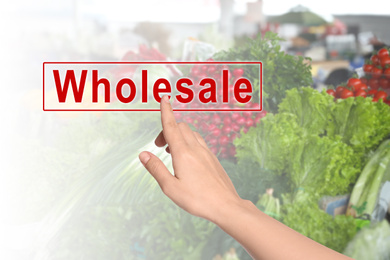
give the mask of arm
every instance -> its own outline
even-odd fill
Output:
[[[144,166],[156,180],[165,194],[179,206],[191,214],[201,217],[213,222],[240,243],[254,259],[262,260],[269,259],[288,259],[293,260],[314,259],[318,260],[325,259],[340,260],[349,258],[325,247],[289,228],[262,212],[251,202],[240,198],[228,176],[216,157],[208,148],[205,142],[199,134],[193,131],[184,123],[176,123],[168,97],[164,96],[161,103],[161,117],[163,130],[156,139],[156,145],[162,147],[168,144],[167,151],[171,153],[174,172],[173,176],[159,158],[148,152],[142,152],[139,157]]]

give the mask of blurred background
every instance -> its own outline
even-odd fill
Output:
[[[319,89],[345,81],[370,57],[372,52],[390,44],[390,17],[382,1],[341,1],[331,0],[324,2],[309,1],[255,0],[145,0],[141,1],[129,0],[44,0],[28,1],[4,1],[0,4],[1,124],[0,251],[9,259],[212,259],[217,255],[236,249],[241,260],[247,258],[241,247],[207,222],[190,217],[163,197],[153,181],[140,166],[137,159],[138,151],[154,148],[151,142],[160,129],[158,113],[126,113],[104,112],[77,113],[69,112],[54,113],[42,111],[42,63],[46,61],[109,61],[159,59],[174,61],[203,61],[222,51],[245,46],[246,42],[270,31],[285,39],[278,42],[282,52],[295,56],[310,57],[311,87]],[[142,48],[156,50],[161,56],[144,57]],[[264,186],[256,194],[266,191]]]

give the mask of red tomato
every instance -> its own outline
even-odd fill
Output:
[[[361,77],[360,79],[363,84],[367,84],[368,83],[368,79],[364,77]]]
[[[347,81],[347,85],[352,87],[358,85],[362,84],[361,83],[361,80],[357,78],[351,78]]]
[[[336,89],[336,97],[340,97],[342,92],[346,89],[346,88],[342,86],[338,86]]]
[[[362,96],[362,97],[366,97],[367,96],[367,92],[363,90],[359,90],[355,92],[355,97]]]
[[[345,90],[343,89],[347,89],[346,88],[342,86],[338,86],[336,89],[336,98],[340,98],[341,97],[341,93]]]
[[[386,99],[384,102],[389,105],[390,105],[390,100]]]
[[[353,92],[347,89],[344,89],[342,93],[341,94],[341,98],[344,99],[351,97],[355,96],[354,95]]]
[[[374,102],[378,102],[378,99],[374,97],[372,100]]]
[[[389,79],[390,79],[390,67],[389,67],[385,69],[383,73],[386,78]]]
[[[378,92],[377,91],[376,89],[372,89],[368,91],[367,94],[367,95],[371,95],[369,96],[374,95]]]
[[[372,70],[374,66],[371,64],[364,64],[363,67],[363,71],[367,73],[370,73]]]
[[[362,84],[361,86],[360,84],[360,89],[362,90],[366,90],[365,91],[368,89],[368,85],[366,84]]]
[[[330,95],[332,95],[334,98],[336,95],[336,91],[332,89],[328,89],[326,92]]]
[[[382,75],[382,71],[383,72],[381,67],[374,67],[371,72],[372,77],[374,78],[378,78]]]
[[[389,87],[389,84],[390,80],[386,78],[383,78],[379,79],[379,87],[384,88],[385,88],[385,89]]]
[[[356,92],[360,90],[367,90],[368,88],[368,86],[367,85],[362,83],[362,84],[354,86],[354,92]]]
[[[368,84],[371,88],[376,89],[379,87],[379,80],[376,78],[371,78],[368,82]]]
[[[387,97],[387,93],[383,91],[379,91],[375,94],[374,98],[378,99],[378,100],[380,99],[385,100]]]
[[[388,56],[380,58],[380,63],[383,68],[387,65],[390,65],[390,57]]]
[[[373,65],[378,65],[380,60],[379,61],[379,56],[377,55],[372,55],[370,59],[372,61]]]
[[[374,78],[380,78],[378,77],[382,76],[382,71],[383,73],[382,67],[375,67],[373,68],[372,68],[371,72],[371,76]]]
[[[389,57],[389,52],[387,48],[381,48],[378,52],[378,54],[377,54],[379,58],[388,57]]]

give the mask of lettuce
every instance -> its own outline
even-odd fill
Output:
[[[348,243],[356,234],[356,224],[354,218],[341,215],[333,217],[320,209],[315,201],[311,200],[303,202],[297,202],[293,204],[288,204],[284,206],[284,212],[282,222],[289,227],[314,240],[336,251],[341,252],[344,250]]]
[[[305,135],[303,129],[299,127],[295,121],[296,117],[292,114],[283,113],[281,114],[268,116],[262,122],[260,126],[252,129],[235,142],[237,149],[237,157],[239,161],[249,157],[256,161],[260,167],[269,170],[275,174],[286,174],[291,191],[303,188],[319,195],[327,194],[334,195],[347,191],[349,184],[355,177],[358,170],[353,167],[353,163],[350,159],[354,151],[344,143],[339,140],[334,140],[327,137],[320,137],[316,135]]]
[[[302,137],[303,133],[302,130],[295,121],[295,116],[292,114],[284,114],[274,115],[270,114],[262,120],[261,127],[253,128],[250,129],[247,134],[243,134],[241,138],[236,139],[235,144],[238,149],[237,152],[237,156],[239,159],[250,158],[258,163],[261,168],[272,171],[276,174],[280,174],[285,171],[287,167],[285,159],[291,154],[294,145],[296,145]]]
[[[390,227],[389,223],[385,220],[380,222],[364,228],[350,241],[345,249],[344,254],[357,260],[364,260],[368,259],[375,260],[379,260],[390,259]]]
[[[353,154],[353,150],[345,144],[339,140],[333,140],[327,137],[322,137],[311,135],[297,143],[294,150],[291,153],[291,159],[288,160],[289,167],[287,171],[289,176],[292,189],[303,189],[306,191],[319,196],[324,195],[332,195],[341,194],[347,192],[349,185],[355,178],[359,170],[354,167],[351,158]]]
[[[349,192],[367,158],[367,154],[376,148],[380,142],[390,134],[390,107],[381,102],[375,103],[369,98],[350,98],[343,100],[334,101],[330,95],[309,88],[287,90],[286,97],[280,104],[278,114],[268,114],[256,128],[252,128],[235,141],[238,161],[252,160],[261,167],[277,175],[286,175],[285,181],[289,184],[290,192],[295,192],[299,189],[303,189],[316,197],[324,195],[336,195]]]
[[[303,130],[308,134],[315,134],[319,135],[325,133],[328,123],[332,119],[329,110],[332,106],[334,104],[333,97],[329,95],[324,95],[320,94],[316,91],[310,88],[301,88],[300,90],[296,89],[291,90],[286,92],[286,97],[279,106],[279,113],[293,113],[296,117],[296,121]]]
[[[343,100],[339,100],[332,106],[332,120],[327,126],[328,135],[337,135],[341,136],[343,141],[349,145],[362,156],[366,154],[367,152],[376,148],[382,140],[390,134],[390,111],[389,106],[381,101],[379,102],[372,102],[371,98],[356,97]]]

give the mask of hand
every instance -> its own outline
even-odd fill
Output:
[[[163,129],[154,142],[158,147],[162,147],[168,144],[167,151],[171,153],[174,172],[174,175],[171,174],[161,160],[150,152],[144,151],[138,156],[145,167],[156,180],[165,194],[179,206],[191,214],[216,222],[216,217],[221,215],[221,212],[226,206],[242,202],[234,187],[232,182],[214,154],[210,151],[202,137],[197,132],[193,132],[187,124],[183,123],[176,123],[172,109],[167,96],[163,96],[161,104],[161,117]]]
[[[191,214],[207,219],[213,222],[239,242],[255,260],[276,259],[305,260],[351,259],[319,244],[282,224],[259,210],[253,203],[240,199],[231,181],[216,157],[208,148],[205,142],[199,134],[193,131],[184,123],[176,123],[168,97],[164,96],[161,103],[161,115],[163,130],[155,140],[157,146],[162,147],[168,144],[167,151],[171,153],[174,172],[174,176],[171,174],[161,160],[151,153],[144,151],[139,156],[140,160],[156,180],[165,194],[179,206]]]

